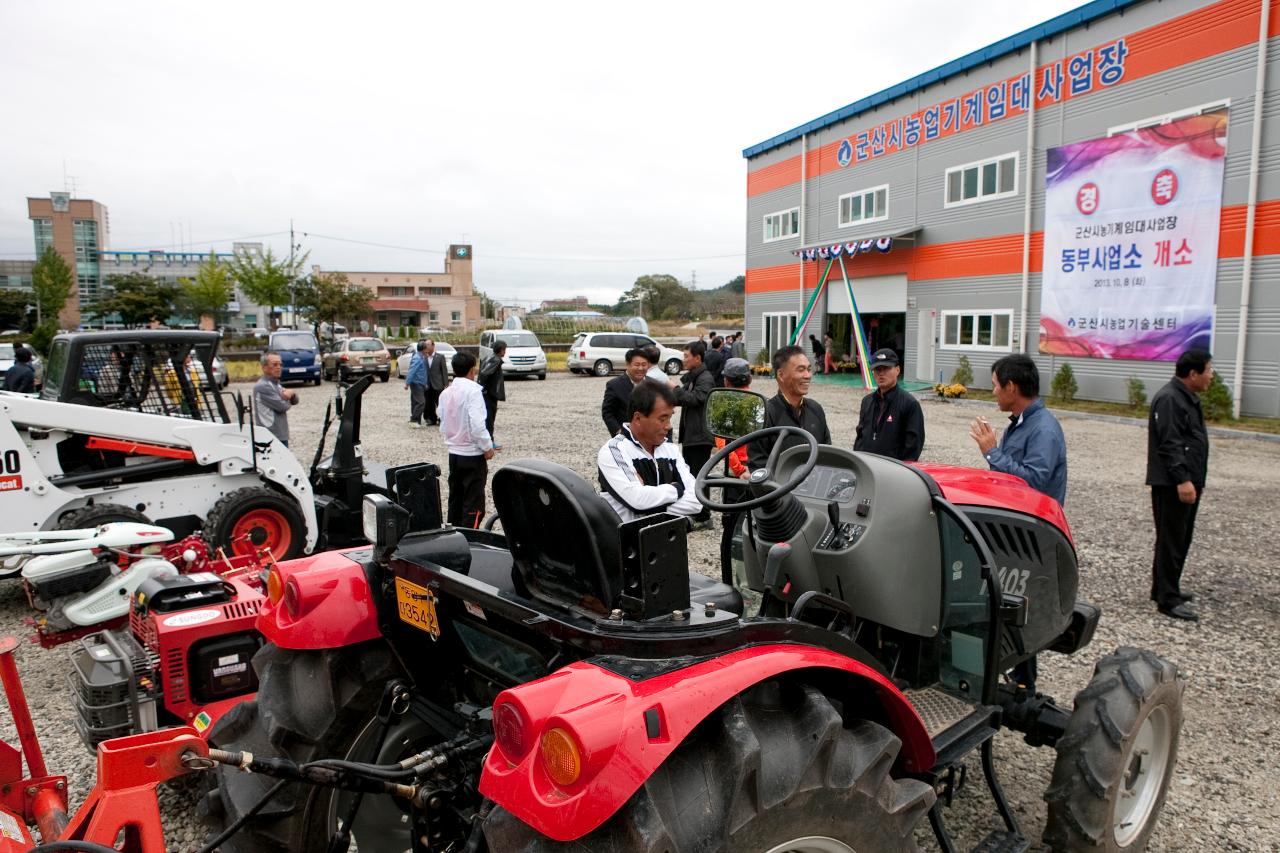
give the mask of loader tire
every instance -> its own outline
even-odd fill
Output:
[[[72,530],[86,528],[95,528],[100,525],[112,522],[133,522],[147,524],[152,523],[143,513],[133,508],[117,504],[101,503],[80,508],[63,516],[58,520],[56,530]]]
[[[390,733],[377,757],[371,750],[379,728],[375,712],[386,681],[403,675],[385,641],[377,640],[349,647],[319,651],[291,651],[267,643],[252,660],[261,682],[255,700],[237,705],[212,728],[209,743],[228,750],[248,750],[259,756],[285,757],[299,764],[322,758],[386,762],[399,760],[439,739],[410,711]],[[219,849],[224,853],[271,853],[324,850],[338,818],[344,815],[352,794],[290,782]],[[206,794],[201,812],[217,833],[249,811],[277,780],[220,766],[210,781],[217,785]],[[352,828],[361,853],[409,849],[408,824],[400,822],[407,809],[387,795],[365,795]]]
[[[1098,661],[1092,681],[1075,697],[1075,706],[1063,736],[1057,743],[1057,756],[1051,782],[1044,796],[1049,808],[1043,840],[1053,851],[1098,850],[1106,851],[1145,850],[1163,805],[1175,764],[1182,720],[1182,696],[1185,684],[1173,664],[1145,650],[1124,647]]]
[[[306,523],[295,502],[289,497],[267,487],[247,487],[228,493],[217,501],[206,517],[203,533],[205,540],[215,549],[221,548],[230,555],[255,555],[259,548],[268,548],[277,562],[292,559],[302,555],[306,537]]]
[[[917,780],[892,778],[891,772],[901,741],[884,727],[863,719],[844,720],[830,700],[812,685],[773,680],[740,695],[709,716],[618,811],[590,834],[565,844],[540,835],[501,807],[494,809],[484,826],[489,851],[628,853],[658,853],[662,851],[715,851],[739,853],[785,850],[798,852],[839,850],[837,843],[855,851],[917,851],[913,830],[936,800],[931,786]]]

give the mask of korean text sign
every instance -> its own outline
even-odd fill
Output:
[[[1226,113],[1212,113],[1104,138],[1053,148],[1047,152],[1043,279],[1039,347],[1041,353],[1115,359],[1174,360],[1189,347],[1209,348],[1213,315],[1227,124]]]

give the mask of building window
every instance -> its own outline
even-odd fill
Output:
[[[49,219],[33,219],[36,255],[38,256],[43,253],[44,249],[53,243],[53,234],[52,221]]]
[[[1018,155],[1017,152],[949,169],[946,173],[946,197],[945,206],[950,207],[1015,195],[1017,191],[1017,175]]]
[[[798,207],[793,209],[770,214],[763,217],[763,242],[769,242],[784,239],[798,234]]]
[[[764,334],[764,347],[770,355],[780,347],[789,344],[798,324],[798,316],[796,312],[771,312],[763,314]]]
[[[457,324],[461,322],[462,316],[460,311],[451,311],[451,324]]]
[[[257,323],[257,319],[256,314],[246,314],[242,316],[245,324],[251,327],[255,327]]]
[[[1107,132],[1108,136],[1131,132],[1145,128],[1163,125],[1183,118],[1221,112],[1225,115],[1230,105],[1229,98],[1197,106],[1112,127]]]
[[[428,296],[435,295],[449,295],[449,289],[442,287],[423,287],[419,289],[419,294]]]
[[[419,321],[419,317],[417,313],[401,313],[400,318],[400,324],[403,326],[417,326]]]
[[[414,296],[412,288],[400,287],[391,287],[391,296],[397,297]]]
[[[428,311],[429,322],[438,322],[439,318],[439,311]]]
[[[943,343],[942,348],[984,351],[1012,351],[1012,310],[996,310],[992,311],[942,311]]]
[[[842,227],[888,219],[887,198],[888,185],[839,196],[839,220],[838,224]]]

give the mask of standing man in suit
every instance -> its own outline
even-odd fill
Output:
[[[505,401],[505,383],[503,363],[503,357],[507,348],[507,343],[499,339],[494,342],[491,354],[480,367],[477,381],[481,385],[486,411],[486,427],[493,439],[498,401]]]
[[[657,355],[648,347],[635,347],[625,353],[625,373],[610,380],[605,387],[601,410],[602,419],[611,437],[618,434],[623,424],[628,423],[629,400],[634,387],[644,380],[646,372],[657,363]]]
[[[714,387],[721,387],[723,383],[722,372],[726,358],[722,350],[724,339],[719,336],[713,336],[704,358],[704,363],[713,380]]]
[[[433,340],[427,338],[422,356],[426,365],[427,381],[424,420],[427,425],[440,426],[440,421],[437,409],[440,395],[448,383],[448,376],[444,356],[435,352],[435,344]]]

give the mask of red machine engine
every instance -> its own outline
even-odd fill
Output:
[[[151,579],[140,588],[132,608],[128,630],[103,631],[84,637],[71,649],[73,704],[78,714],[75,723],[83,741],[91,750],[104,740],[173,725],[189,725],[202,734],[235,704],[254,697],[258,682],[250,660],[263,642],[254,625],[264,598],[251,574],[227,578],[210,572]]]

